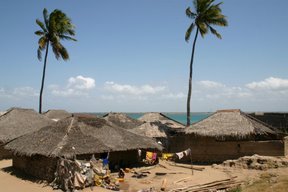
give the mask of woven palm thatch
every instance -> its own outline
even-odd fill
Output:
[[[112,125],[126,129],[132,129],[139,126],[144,123],[144,122],[134,119],[133,119],[127,115],[123,113],[113,113],[111,112],[103,116],[104,119],[112,123]]]
[[[57,110],[53,109],[55,110],[49,110],[42,115],[44,115],[50,119],[54,120],[55,121],[56,121],[67,118],[68,117],[72,116],[73,115],[68,112],[64,110]]]
[[[168,117],[161,113],[151,112],[150,113],[146,113],[141,117],[137,120],[148,122],[152,122],[159,121],[163,124],[171,128],[179,128],[181,129],[186,127],[181,123]]]
[[[137,134],[152,138],[167,138],[168,136],[168,132],[170,128],[166,125],[160,122],[161,121],[156,121],[154,122],[146,122],[142,124],[136,128],[129,130],[130,131]]]
[[[82,155],[107,152],[124,151],[138,149],[156,149],[161,150],[161,147],[152,139],[134,134],[121,128],[115,128],[109,125],[105,119],[95,118],[71,117],[59,121],[53,125],[42,128],[39,131],[26,135],[14,140],[6,145],[5,148],[11,150],[16,154],[29,156],[36,155],[41,155],[51,157],[62,157],[71,158],[75,155]]]
[[[39,130],[40,128],[54,123],[53,121],[31,109],[14,108],[10,108],[6,113],[1,116],[0,117],[0,143],[5,143],[25,134],[33,132]]]
[[[190,127],[185,130],[185,134],[191,134],[203,136],[223,138],[228,137],[238,138],[240,139],[261,136],[274,136],[278,134],[274,131],[267,125],[257,120],[237,109],[238,110],[220,110],[213,114],[207,118],[200,121],[194,124]]]

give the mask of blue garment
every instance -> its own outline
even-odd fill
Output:
[[[105,166],[109,164],[109,160],[110,159],[106,158],[104,159],[103,160],[103,166]]]

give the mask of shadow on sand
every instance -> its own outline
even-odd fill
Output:
[[[0,170],[4,172],[5,172],[22,180],[34,182],[33,183],[43,184],[44,185],[43,187],[49,186],[49,183],[45,182],[47,181],[41,180],[40,180],[32,176],[27,174],[22,171],[15,168],[11,166],[7,167],[5,167]]]

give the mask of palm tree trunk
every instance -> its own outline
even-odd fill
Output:
[[[199,30],[198,28],[197,28],[193,44],[192,51],[191,59],[190,64],[189,82],[188,90],[187,103],[187,123],[186,125],[187,127],[191,125],[190,107],[190,103],[192,92],[192,82],[193,66],[194,54],[196,42]]]
[[[45,77],[46,67],[47,59],[49,44],[49,42],[47,42],[45,57],[44,62],[43,72],[42,76],[42,80],[40,92],[39,101],[39,112],[41,115],[42,111],[42,97],[44,85]]]

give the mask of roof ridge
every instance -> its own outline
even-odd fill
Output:
[[[63,138],[57,145],[55,149],[51,152],[51,154],[57,156],[57,155],[59,152],[63,147],[66,143],[67,141],[68,135],[73,125],[75,117],[73,117],[67,129],[66,133]]]

